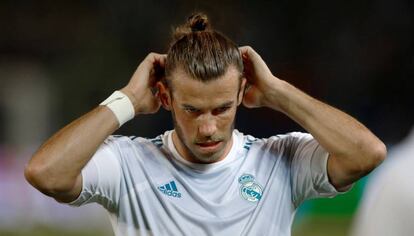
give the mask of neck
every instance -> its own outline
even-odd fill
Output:
[[[178,136],[176,131],[174,130],[172,134],[172,138],[173,144],[177,151],[180,156],[184,159],[192,163],[205,164],[209,164],[217,162],[224,160],[230,151],[232,147],[233,143],[233,134],[231,134],[230,139],[226,144],[226,145],[222,153],[219,158],[206,162],[201,161],[199,158],[195,157],[193,153],[191,153]]]

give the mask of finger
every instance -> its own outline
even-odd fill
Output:
[[[161,67],[165,67],[165,63],[167,58],[167,54],[158,54],[157,56],[156,54],[156,59],[159,64]]]
[[[165,67],[161,65],[161,64],[157,62],[157,63],[154,64],[153,70],[154,74],[153,73],[154,77],[152,82],[155,83],[162,80],[165,76]]]
[[[152,69],[153,76],[151,79],[151,86],[154,86],[156,82],[160,81],[161,80],[165,77],[165,63],[167,55],[165,54],[152,53],[152,55],[151,55],[153,60]]]
[[[238,48],[240,49],[239,50],[243,58],[247,58],[251,56],[250,55],[255,51],[249,46],[242,46]]]
[[[166,57],[165,54],[161,54],[153,52],[150,52],[146,57],[144,61],[148,67],[152,68],[155,64],[159,64],[163,66],[165,64],[165,60],[164,58]]]
[[[241,52],[243,64],[244,64],[245,70],[249,70],[247,69],[252,66],[254,57],[255,56],[254,51],[250,46],[241,46],[243,47],[239,47],[240,52]]]
[[[152,63],[153,67],[157,67],[163,69],[164,69],[166,61],[167,56],[168,55],[164,54],[153,53],[152,58]]]
[[[239,47],[240,52],[241,52],[243,57],[252,61],[255,61],[262,60],[261,57],[252,47],[248,46],[241,46],[243,47]]]
[[[240,46],[239,48],[239,51],[243,54],[247,53],[248,49],[249,51],[250,46],[246,46],[248,45],[244,46]]]
[[[163,65],[165,64],[165,60],[167,55],[165,54],[161,54],[152,52],[151,54],[150,52],[152,60],[153,63],[157,63]]]

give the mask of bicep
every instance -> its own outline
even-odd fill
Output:
[[[57,201],[63,203],[69,203],[75,201],[80,195],[82,191],[83,186],[82,179],[82,174],[79,174],[77,177],[74,185],[73,188],[66,192],[62,192],[55,195],[52,197]]]
[[[351,187],[354,182],[360,178],[361,177],[351,171],[356,168],[354,167],[355,163],[353,163],[343,158],[341,158],[331,154],[329,154],[327,166],[328,178],[332,185],[339,191],[345,191],[347,190]]]

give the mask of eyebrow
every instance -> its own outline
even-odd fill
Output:
[[[230,101],[223,103],[217,107],[227,107],[232,106],[234,102],[233,101]],[[199,109],[191,105],[187,104],[182,104],[181,106],[184,108]]]
[[[234,102],[233,101],[230,101],[226,102],[220,105],[219,107],[227,107],[232,106]]]

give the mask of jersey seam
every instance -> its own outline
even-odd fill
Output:
[[[110,197],[105,194],[104,194],[97,190],[96,193],[99,193],[99,195],[107,200],[109,205],[108,206],[112,209],[117,209],[118,207]],[[109,152],[113,155],[114,155],[115,159],[118,163],[120,170],[121,168],[121,166],[119,162],[118,158],[116,158],[116,153],[111,149],[109,144],[107,144],[108,146],[106,147]],[[98,186],[100,186],[101,182],[100,174],[99,172],[98,179]],[[94,163],[96,166],[97,167],[96,163],[94,161]],[[121,185],[119,183],[119,189]],[[120,199],[116,199],[119,200],[116,202],[119,202]],[[97,170],[99,170],[98,167]],[[122,171],[119,172],[122,173]],[[118,148],[118,143],[117,146]],[[120,197],[120,194],[119,195]]]

